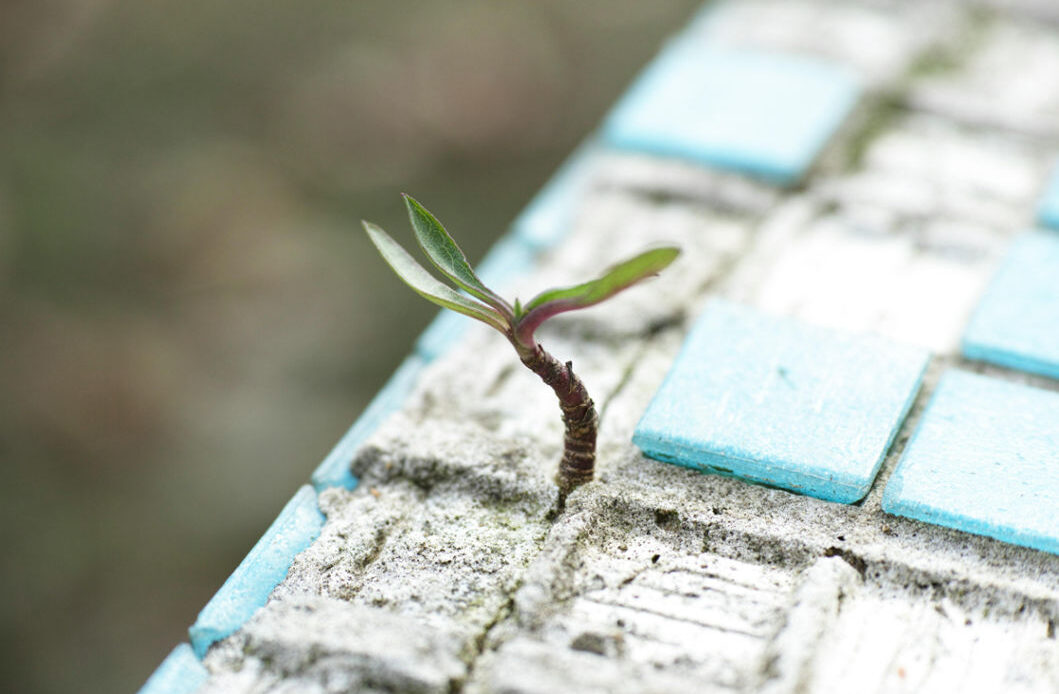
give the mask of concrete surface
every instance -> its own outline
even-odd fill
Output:
[[[721,473],[831,501],[856,502],[866,495],[893,440],[917,394],[930,355],[925,350],[863,333],[847,333],[808,325],[798,320],[770,315],[716,299],[704,308],[667,376],[636,427],[632,441],[650,457],[709,472]]]

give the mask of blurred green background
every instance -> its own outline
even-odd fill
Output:
[[[621,92],[666,36],[684,23],[697,3],[692,0],[522,0],[508,3],[302,0],[7,0],[0,4],[0,443],[3,546],[0,690],[16,692],[133,692],[185,633],[200,609],[393,370],[435,310],[397,282],[359,231],[359,218],[371,219],[400,236],[409,233],[398,192],[411,191],[446,223],[476,261]]]

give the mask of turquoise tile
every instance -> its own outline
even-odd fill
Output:
[[[272,590],[284,579],[295,556],[311,544],[323,528],[324,518],[317,506],[316,492],[310,485],[304,485],[286,505],[270,527],[200,613],[195,623],[189,630],[191,644],[197,657],[202,658],[213,643],[226,637],[238,630],[260,607],[264,606]]]
[[[723,21],[724,15],[732,10],[733,3],[741,2],[744,0],[707,0],[689,19],[681,33],[682,36],[700,40],[708,35],[713,29],[718,20]]]
[[[474,319],[442,308],[420,335],[415,344],[415,355],[426,361],[430,361],[444,354],[450,348],[461,340],[466,333],[475,323]],[[484,326],[483,329],[490,329]]]
[[[476,273],[485,285],[493,289],[510,300],[512,298],[507,295],[515,280],[530,271],[534,265],[539,251],[530,244],[513,234],[509,234],[498,241],[489,251],[475,269]]]
[[[778,185],[792,185],[800,180],[859,99],[861,89],[857,78],[847,68],[816,59],[771,52],[720,48],[690,36],[672,41],[644,72],[606,120],[601,134],[605,143],[613,147],[687,159],[712,167],[755,176]]]
[[[405,359],[382,389],[375,396],[364,411],[312,474],[311,481],[317,491],[333,487],[355,488],[357,481],[350,469],[352,460],[358,448],[390,415],[401,408],[405,400],[414,387],[419,375],[426,363],[421,357],[412,356]]]
[[[852,503],[866,495],[892,440],[916,394],[929,357],[927,352],[870,335],[846,334],[764,314],[726,302],[711,301],[693,328],[672,368],[636,428],[633,440],[649,457],[701,470],[720,473],[833,501]]]
[[[506,290],[510,287],[515,279],[529,271],[533,266],[536,256],[534,248],[515,235],[508,235],[495,244],[476,268],[476,273],[485,285],[493,289],[509,300],[513,300]],[[465,335],[466,331],[474,326],[479,326],[484,330],[493,330],[466,316],[447,310],[441,310],[416,341],[415,353],[429,362],[445,353]]]
[[[208,672],[196,657],[190,646],[184,642],[175,648],[158,667],[137,694],[192,694],[202,686],[208,678]]]
[[[1059,394],[964,371],[954,370],[945,373],[884,492],[883,509],[890,513],[1059,554]]]
[[[966,357],[1059,379],[1059,234],[1046,231],[1025,233],[1016,239],[971,318],[963,338],[962,350]]]
[[[514,221],[511,232],[534,249],[541,250],[553,247],[569,233],[577,214],[577,208],[591,182],[592,173],[599,150],[598,144],[591,138],[580,145],[569,157]]]
[[[1059,166],[1057,166],[1052,175],[1049,183],[1044,193],[1038,209],[1038,218],[1041,225],[1047,227],[1059,230]]]

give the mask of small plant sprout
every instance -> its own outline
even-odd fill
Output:
[[[544,321],[560,313],[586,308],[603,301],[668,267],[680,253],[678,248],[666,247],[649,250],[613,266],[597,279],[574,286],[546,290],[523,305],[516,299],[513,306],[482,283],[469,264],[465,255],[437,219],[413,198],[404,195],[416,240],[437,269],[463,293],[439,281],[422,267],[382,229],[368,222],[363,222],[368,235],[386,261],[403,281],[427,300],[485,323],[503,334],[515,349],[521,362],[552,388],[558,398],[565,426],[564,450],[556,478],[561,508],[569,492],[593,478],[598,420],[593,401],[579,378],[574,374],[571,362],[561,363],[536,343],[535,332]]]

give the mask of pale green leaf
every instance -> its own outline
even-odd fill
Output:
[[[439,281],[429,273],[383,230],[377,226],[368,222],[362,222],[369,237],[386,261],[400,278],[415,291],[428,300],[436,304],[479,320],[502,332],[506,332],[509,328],[506,319],[493,309],[459,293],[455,290]]]
[[[640,281],[659,272],[675,260],[681,251],[674,247],[666,247],[647,251],[612,267],[598,279],[571,287],[548,290],[535,297],[523,308],[514,329],[515,338],[523,345],[532,345],[534,341],[534,332],[548,318],[563,312],[585,308],[601,302]]]
[[[416,200],[407,194],[403,195],[417,241],[436,267],[459,287],[509,316],[512,311],[505,301],[482,283],[473,270],[463,252],[438,220]]]
[[[545,291],[533,298],[523,309],[527,314],[547,304],[562,302],[563,310],[571,310],[587,307],[605,300],[638,282],[661,271],[674,261],[680,253],[680,249],[673,247],[651,249],[612,267],[597,279],[575,286]]]

